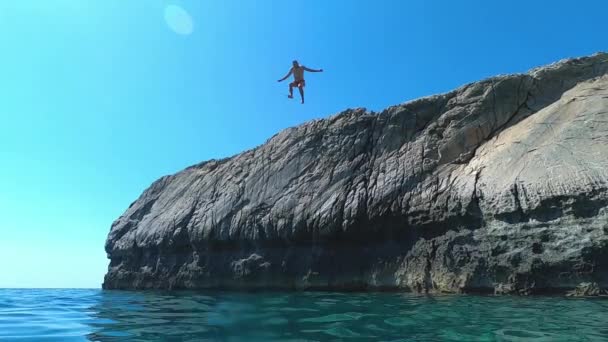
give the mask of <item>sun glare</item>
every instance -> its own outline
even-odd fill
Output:
[[[165,20],[169,28],[176,33],[182,35],[189,35],[193,32],[194,26],[193,19],[187,11],[181,7],[176,5],[168,5],[165,9],[164,14]]]

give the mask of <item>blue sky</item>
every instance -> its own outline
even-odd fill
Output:
[[[608,3],[604,1],[531,1],[333,0],[282,1],[260,0],[115,0],[93,1],[71,0],[0,1],[0,287],[99,287],[108,264],[103,247],[110,225],[153,180],[206,159],[229,156],[260,144],[281,129],[357,106],[376,110],[422,96],[448,91],[463,84],[497,74],[520,72],[567,57],[586,55],[606,49]],[[287,100],[287,83],[275,82],[287,72],[293,58],[312,68],[323,68],[326,72],[307,75],[307,104]],[[189,14],[170,18],[167,23],[164,11],[173,4]]]

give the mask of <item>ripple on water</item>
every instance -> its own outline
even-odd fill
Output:
[[[269,326],[276,325],[284,325],[289,323],[289,322],[286,318],[278,317],[274,317],[265,320],[261,322],[263,326],[266,325],[271,325]]]
[[[384,293],[367,294],[299,293],[253,293],[195,292],[173,293],[104,291],[94,290],[0,290],[0,340],[23,338],[31,340],[79,340],[110,341],[121,340],[138,341],[187,340],[196,341],[238,340],[259,341],[338,340],[421,341],[608,341],[608,301],[588,299],[576,300],[555,297],[525,298],[513,297],[453,296],[431,297]]]
[[[402,327],[409,326],[413,326],[419,323],[415,320],[415,319],[407,317],[392,317],[384,320],[384,323],[389,324],[387,325]]]
[[[339,314],[333,314],[324,316],[300,319],[300,322],[305,323],[323,323],[334,322],[349,321],[356,320],[367,315],[360,313],[343,313]]]
[[[332,327],[332,328],[312,330],[303,330],[303,332],[308,333],[321,333],[340,338],[359,338],[363,337],[362,335],[351,330],[347,328],[341,327]],[[371,338],[374,336],[365,336]]]

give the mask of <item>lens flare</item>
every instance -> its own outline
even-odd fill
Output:
[[[193,20],[189,13],[181,7],[176,5],[168,5],[165,9],[164,14],[165,20],[169,28],[176,33],[182,35],[189,35],[193,32],[194,26]]]

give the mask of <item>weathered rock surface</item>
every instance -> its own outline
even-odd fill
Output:
[[[597,283],[590,283],[586,282],[580,284],[572,291],[566,294],[568,295],[566,296],[577,297],[603,296],[605,291],[602,291]]]
[[[590,57],[568,60],[522,74],[501,76],[470,84],[451,92],[417,100],[374,113],[357,108],[280,132],[261,146],[228,159],[205,162],[154,182],[113,224],[105,245],[111,263],[103,285],[105,289],[182,288],[260,288],[352,290],[363,289],[396,289],[425,292],[484,292],[526,294],[549,292],[566,293],[584,282],[596,283],[598,292],[608,287],[608,54],[597,54]]]

